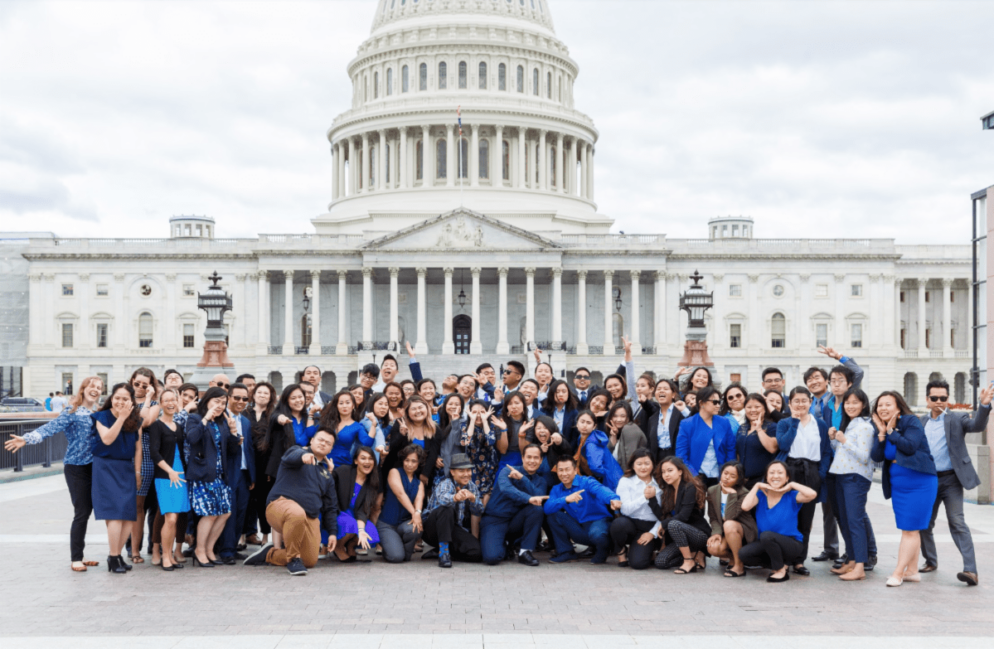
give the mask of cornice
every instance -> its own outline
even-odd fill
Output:
[[[483,52],[495,55],[544,61],[557,64],[575,79],[579,73],[579,67],[570,57],[521,42],[499,41],[470,41],[462,39],[453,40],[407,41],[357,56],[347,65],[347,73],[350,77],[364,69],[386,60],[431,55],[442,53],[454,56],[462,54],[470,55]],[[515,51],[521,55],[515,56]]]

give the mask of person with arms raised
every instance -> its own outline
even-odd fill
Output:
[[[594,547],[595,551],[590,563],[601,564],[606,562],[611,543],[610,528],[613,511],[621,510],[622,504],[620,496],[591,477],[577,475],[577,462],[572,456],[561,457],[556,469],[561,484],[554,487],[544,505],[544,511],[549,520],[556,552],[550,562],[561,563],[579,559],[574,551],[573,542]]]

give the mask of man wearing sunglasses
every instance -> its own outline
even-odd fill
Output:
[[[982,431],[986,428],[994,395],[994,384],[987,386],[980,394],[980,407],[972,417],[953,413],[947,409],[949,398],[949,384],[943,380],[929,381],[926,387],[928,414],[921,417],[932,456],[935,462],[939,483],[929,528],[920,532],[922,552],[926,563],[919,571],[928,573],[937,570],[938,562],[933,532],[940,503],[944,504],[951,536],[963,559],[964,571],[957,574],[957,579],[971,586],[976,586],[979,580],[972,537],[964,515],[964,490],[976,488],[981,483],[966,449],[965,434]]]
[[[229,386],[228,412],[226,414],[231,429],[241,440],[241,453],[237,462],[241,462],[236,470],[225,472],[228,485],[232,492],[232,515],[228,517],[220,539],[220,560],[227,565],[233,565],[237,560],[247,558],[237,551],[246,547],[240,543],[249,502],[249,492],[254,488],[255,478],[255,469],[254,446],[251,440],[251,424],[243,414],[249,402],[249,391],[247,386],[241,383],[234,383]]]
[[[585,367],[579,367],[574,371],[573,382],[577,397],[578,403],[578,409],[583,409],[587,408],[590,396],[598,387],[591,385],[591,375],[589,370]]]

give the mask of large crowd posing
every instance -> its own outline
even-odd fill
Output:
[[[410,379],[398,381],[399,361],[392,354],[362,368],[358,383],[331,395],[321,391],[321,370],[310,365],[282,391],[245,373],[234,380],[219,373],[203,392],[169,369],[160,381],[147,367],[106,391],[99,377],[86,378],[57,418],[22,437],[12,436],[4,445],[11,452],[61,432],[67,437],[64,473],[75,512],[71,530],[71,569],[79,573],[99,564],[84,558],[84,539],[90,514],[107,524],[109,572],[125,574],[141,562],[144,540],[151,563],[165,571],[224,565],[285,566],[290,575],[303,575],[322,558],[345,563],[381,556],[388,564],[409,561],[418,553],[448,569],[456,562],[515,562],[536,567],[542,552],[555,564],[581,560],[633,569],[659,568],[681,575],[705,571],[710,556],[726,579],[763,569],[772,584],[807,575],[811,526],[821,502],[826,549],[816,557],[843,581],[864,580],[877,564],[877,546],[866,503],[876,469],[902,535],[896,563],[885,585],[897,587],[939,567],[932,531],[941,504],[965,567],[956,577],[970,586],[979,583],[972,539],[963,514],[964,491],[980,484],[966,449],[965,434],[986,428],[994,386],[983,389],[978,410],[970,416],[948,410],[949,385],[935,380],[926,386],[928,414],[915,416],[899,392],[886,390],[872,400],[859,388],[864,374],[856,361],[826,347],[818,350],[838,363],[827,370],[814,366],[804,373],[804,385],[785,391],[783,373],[773,366],[762,371],[762,390],[752,392],[736,381],[719,390],[709,367],[680,368],[671,379],[637,371],[627,340],[623,365],[596,387],[586,367],[573,368],[572,386],[538,352],[532,377],[516,359],[505,363],[501,377],[490,363],[481,364],[474,374],[446,376],[440,384],[423,376],[413,350],[407,345]]]

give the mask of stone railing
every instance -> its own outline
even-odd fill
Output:
[[[809,239],[778,238],[774,239],[667,239],[667,245],[674,254],[779,254],[897,254],[893,239]]]

